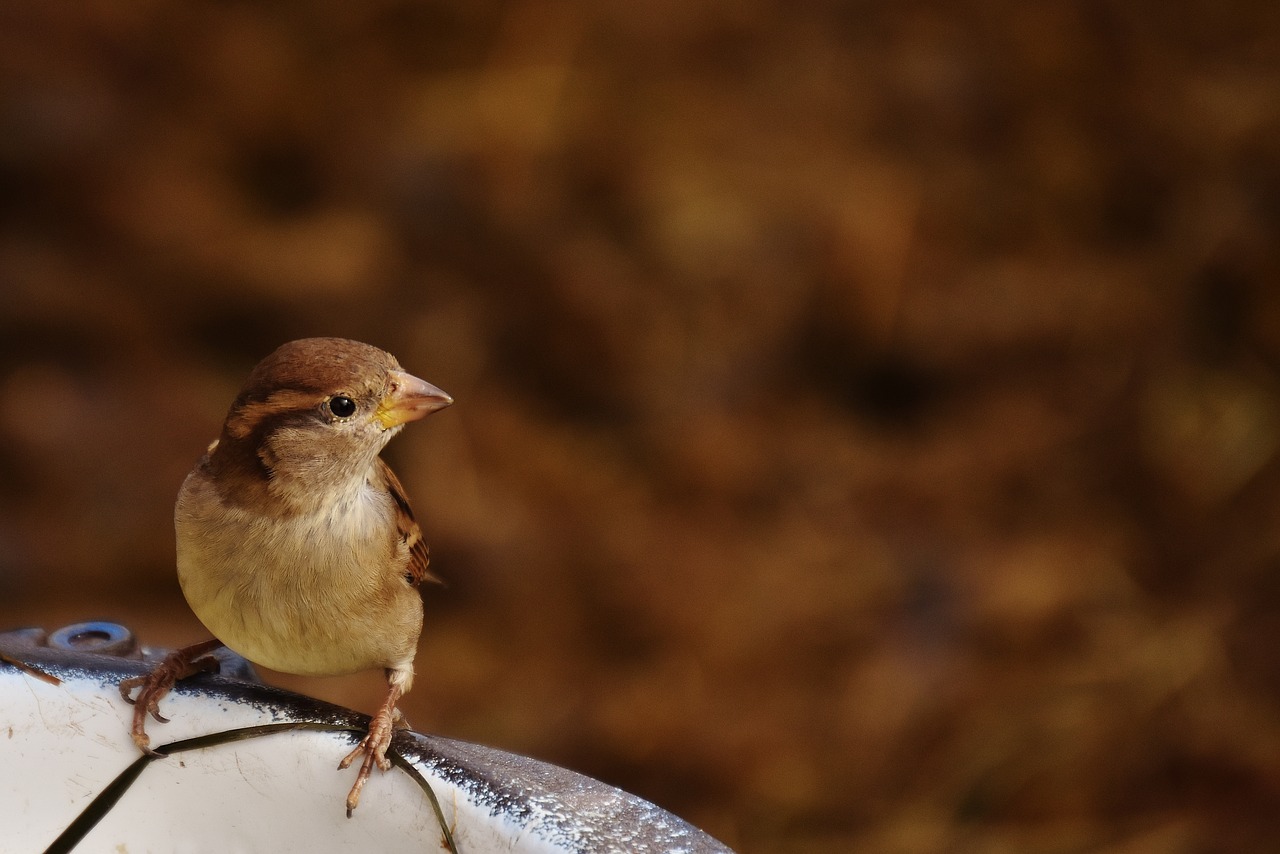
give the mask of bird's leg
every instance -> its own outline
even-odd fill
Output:
[[[158,712],[158,702],[169,692],[176,682],[201,672],[217,672],[219,665],[217,659],[208,654],[223,646],[219,640],[213,639],[169,652],[148,674],[123,680],[119,686],[120,694],[125,701],[135,706],[131,733],[133,741],[144,754],[157,755],[150,748],[150,740],[145,731],[146,716],[149,712],[159,723],[169,721]],[[135,687],[140,689],[136,698],[130,696]]]
[[[348,795],[346,803],[348,819],[358,805],[361,792],[370,775],[375,763],[384,772],[390,769],[391,763],[386,757],[386,752],[390,744],[393,732],[402,716],[395,705],[412,684],[413,669],[387,669],[389,688],[387,697],[371,720],[368,732],[355,749],[340,762],[338,770],[347,769],[358,757],[364,757],[355,782]]]

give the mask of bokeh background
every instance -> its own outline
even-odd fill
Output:
[[[311,0],[266,4],[130,2],[4,4],[0,30],[0,627],[117,618],[153,644],[180,645],[203,637],[173,578],[171,501],[251,366],[283,340],[336,334],[376,343],[457,398],[456,406],[408,430],[387,452],[414,498],[447,587],[429,590],[417,685],[405,708],[416,727],[559,762],[655,800],[744,852],[1233,852],[1274,850],[1280,818],[1280,5],[1261,2],[908,2]],[[309,681],[268,673],[275,682],[370,712],[379,700],[379,674]]]

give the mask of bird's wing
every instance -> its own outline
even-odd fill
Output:
[[[415,587],[425,581],[443,583],[439,577],[430,572],[429,567],[430,558],[428,546],[423,537],[421,529],[415,518],[404,488],[399,479],[385,461],[379,458],[378,466],[385,484],[396,506],[396,517],[398,536],[409,547],[409,561],[405,571]]]

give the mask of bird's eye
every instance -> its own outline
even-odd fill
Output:
[[[329,399],[327,404],[330,411],[333,415],[339,418],[347,418],[355,414],[357,407],[356,403],[349,397],[342,395],[336,395]]]

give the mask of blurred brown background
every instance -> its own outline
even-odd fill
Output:
[[[409,717],[417,727],[566,764],[657,801],[744,852],[1230,852],[1271,850],[1280,831],[1280,292],[1280,7],[1273,3],[755,2],[408,2],[4,4],[0,37],[0,627],[113,617],[164,646],[202,638],[173,578],[171,502],[251,365],[285,339],[338,334],[382,345],[459,402],[398,438],[388,453],[414,497],[447,588],[432,590]],[[271,674],[276,682],[370,711],[379,699],[379,674],[310,682]]]

